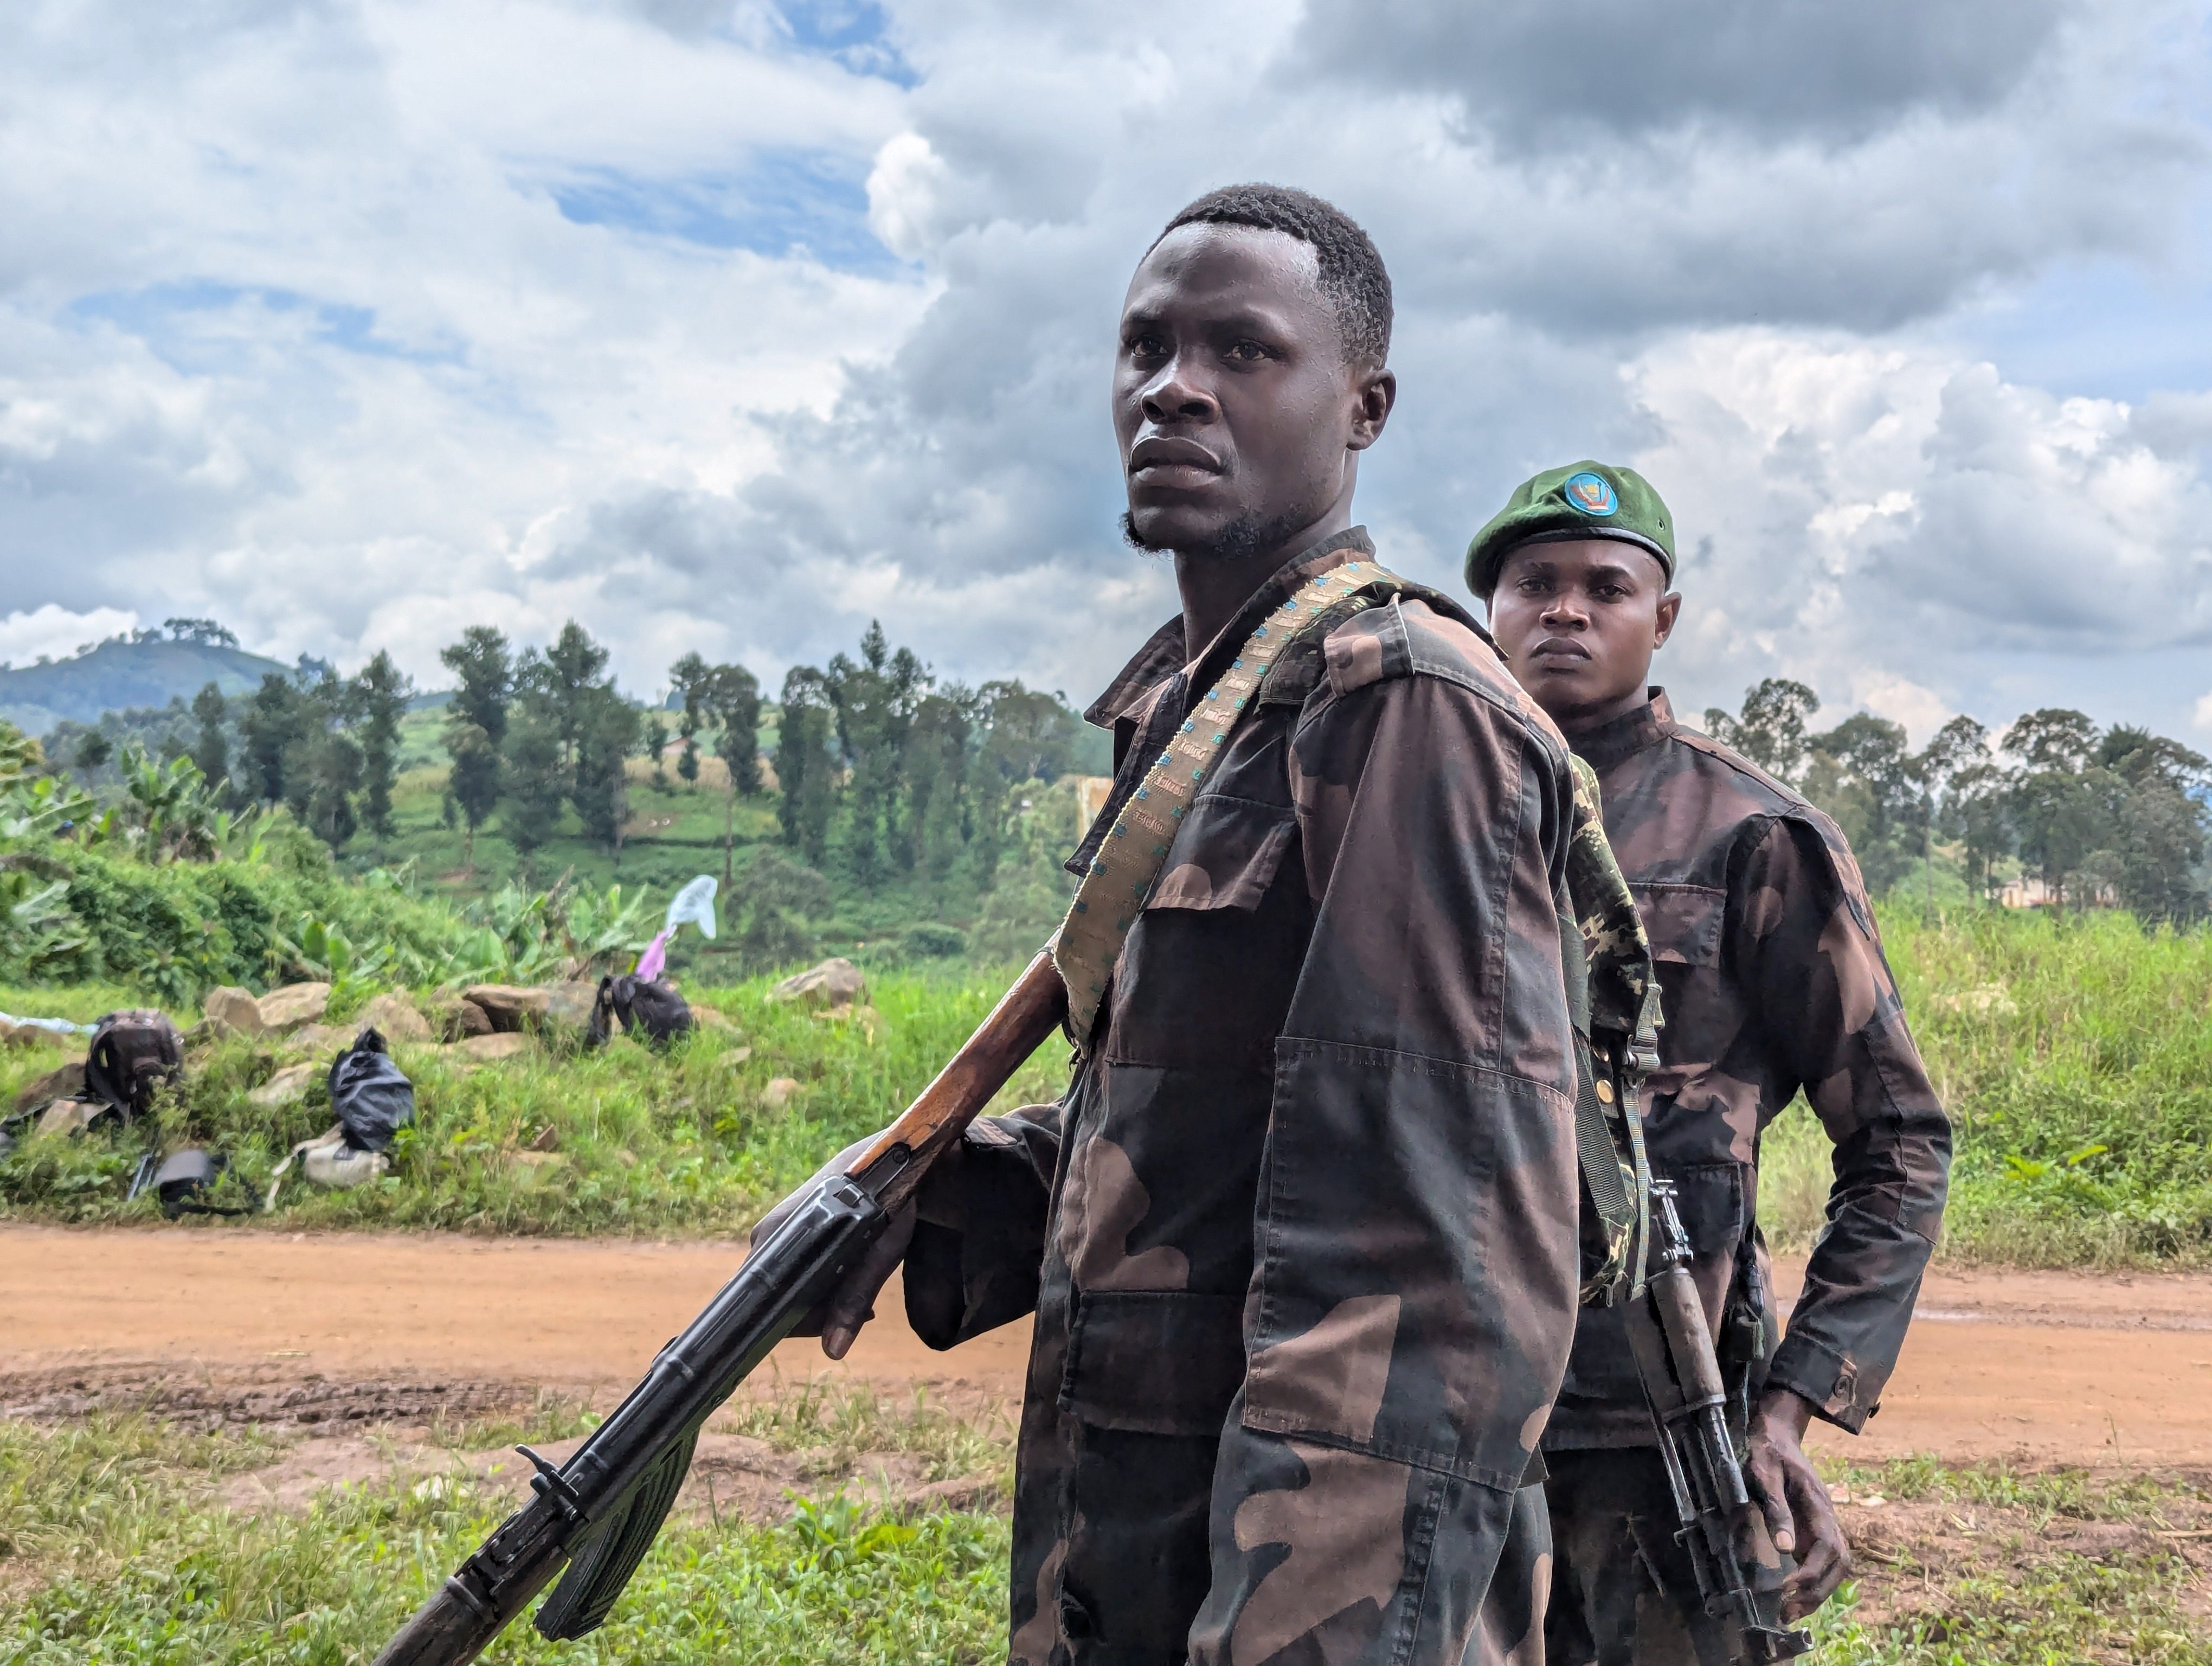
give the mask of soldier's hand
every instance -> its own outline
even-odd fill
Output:
[[[1803,1450],[1802,1440],[1813,1412],[1810,1403],[1790,1390],[1775,1389],[1763,1395],[1751,1420],[1747,1468],[1777,1548],[1796,1557],[1797,1565],[1782,1588],[1782,1619],[1792,1624],[1818,1608],[1850,1572],[1850,1551],[1828,1492]]]
[[[874,1317],[873,1299],[907,1253],[919,1217],[957,1228],[961,1225],[952,1177],[958,1167],[959,1148],[957,1145],[939,1157],[924,1179],[920,1194],[921,1210],[911,1201],[894,1214],[890,1225],[834,1292],[790,1333],[799,1336],[820,1336],[823,1353],[833,1360],[843,1359],[864,1323]],[[849,1146],[824,1164],[810,1181],[771,1210],[752,1230],[749,1243],[756,1250],[785,1221],[815,1186],[832,1175],[844,1173],[881,1136],[871,1135]]]

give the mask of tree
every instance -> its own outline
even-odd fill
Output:
[[[229,755],[226,727],[228,718],[228,704],[217,684],[210,680],[196,694],[190,711],[198,724],[198,737],[191,754],[205,781],[211,789],[227,781],[229,773]]]
[[[503,751],[501,829],[525,860],[547,842],[557,824],[573,775],[564,758],[556,722],[540,700],[532,697],[519,702]]]
[[[87,730],[75,749],[73,759],[76,767],[88,778],[109,761],[114,751],[112,739],[99,727]]]
[[[723,884],[732,881],[735,802],[738,796],[752,796],[760,790],[758,728],[761,706],[758,681],[744,666],[731,664],[715,666],[707,681],[705,703],[718,732],[717,753],[724,761],[726,781]]]
[[[628,819],[626,761],[638,745],[640,712],[608,684],[595,687],[582,704],[579,717],[572,799],[587,834],[615,854],[617,865]]]
[[[2195,873],[2207,849],[2206,807],[2201,796],[2212,766],[2203,756],[2139,727],[2116,724],[2099,741],[2097,763],[2118,784],[2118,812],[2102,863],[2122,903],[2142,919],[2180,921],[2201,918],[2206,910],[2206,897]]]
[[[2100,846],[2109,807],[2100,802],[2107,785],[2093,769],[2100,737],[2096,726],[2084,714],[2067,708],[2045,708],[2022,715],[2007,732],[2001,750],[2021,761],[2010,784],[2009,809],[2022,857],[2038,865],[2051,896],[2063,907],[2067,881]]]
[[[1082,721],[1056,696],[1028,690],[1018,680],[986,682],[977,691],[977,715],[983,738],[983,752],[1003,781],[1037,779],[1049,782],[1071,770]]]
[[[866,885],[882,879],[896,839],[907,735],[916,708],[933,681],[920,660],[908,648],[890,649],[879,622],[872,621],[862,639],[858,662],[842,654],[831,658],[825,683],[836,714],[837,736],[852,774],[846,787],[846,854],[854,875]]]
[[[644,743],[653,766],[653,782],[656,787],[665,789],[665,751],[668,742],[668,731],[664,717],[659,710],[647,713],[645,720]]]
[[[173,617],[163,621],[163,629],[168,631],[173,641],[236,650],[240,644],[235,634],[213,619],[203,618]]]
[[[355,679],[350,694],[360,720],[360,745],[362,757],[362,817],[375,836],[378,860],[381,861],[383,840],[390,834],[392,787],[395,779],[399,727],[412,690],[411,680],[393,663],[387,651],[379,651]]]
[[[286,758],[301,735],[303,716],[301,691],[290,677],[276,672],[266,673],[240,721],[246,795],[270,805],[287,800]]]
[[[796,666],[787,672],[782,690],[775,767],[781,792],[779,816],[784,842],[802,853],[810,864],[819,866],[826,854],[829,825],[834,806],[834,760],[830,751],[833,721],[829,686],[823,672],[811,667]]]
[[[1920,775],[1903,725],[1862,712],[1804,743],[1808,761],[1798,774],[1807,795],[1829,811],[1841,825],[1872,888],[1878,893],[1897,884],[1922,846],[1923,799]]]
[[[543,655],[534,658],[532,672],[564,749],[564,755],[574,763],[585,728],[595,720],[597,698],[609,684],[603,676],[609,657],[608,650],[597,645],[580,624],[570,619]]]
[[[695,651],[682,656],[671,668],[671,681],[681,702],[678,731],[684,745],[678,763],[678,774],[687,783],[696,786],[699,773],[697,736],[707,725],[709,690],[713,680],[713,668]]]
[[[1795,786],[1808,758],[1807,727],[1809,719],[1820,707],[1820,698],[1808,685],[1789,679],[1769,678],[1747,690],[1740,716],[1732,716],[1721,708],[1709,708],[1704,715],[1708,733],[1738,751],[1777,779]]]
[[[501,747],[507,734],[509,707],[514,695],[514,668],[507,641],[501,632],[487,625],[466,629],[460,641],[441,651],[440,659],[459,681],[447,717],[445,745],[453,762],[448,788],[465,823],[465,870],[473,873],[473,844],[477,831],[497,806],[501,792]]]

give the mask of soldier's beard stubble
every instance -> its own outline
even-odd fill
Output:
[[[1247,560],[1282,545],[1292,534],[1318,518],[1319,510],[1302,505],[1267,517],[1253,511],[1231,521],[1202,544],[1176,547],[1148,539],[1139,529],[1131,513],[1125,511],[1120,520],[1124,542],[1146,555],[1178,554],[1203,561],[1228,562]]]

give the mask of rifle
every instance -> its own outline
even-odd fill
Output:
[[[1626,1304],[1628,1335],[1656,1430],[1660,1451],[1681,1527],[1675,1536],[1689,1554],[1705,1613],[1725,1626],[1732,1661],[1745,1666],[1767,1666],[1802,1655],[1813,1646],[1810,1632],[1782,1626],[1776,1593],[1753,1590],[1745,1566],[1759,1567],[1762,1560],[1742,1548],[1765,1542],[1765,1525],[1753,1501],[1725,1420],[1726,1393],[1704,1306],[1690,1273],[1691,1250],[1676,1208],[1673,1184],[1655,1179],[1650,1188],[1654,1234],[1652,1268],[1644,1297]]]
[[[647,1374],[565,1463],[557,1467],[526,1445],[517,1449],[535,1468],[532,1499],[508,1517],[413,1616],[376,1658],[375,1666],[466,1666],[566,1565],[568,1572],[539,1611],[535,1625],[549,1640],[574,1640],[599,1626],[649,1548],[685,1478],[701,1426],[772,1349],[833,1292],[914,1194],[926,1172],[1062,1018],[1066,994],[1048,954],[1040,954],[915,1103],[843,1171],[808,1183],[793,1211],[698,1316],[657,1355]]]

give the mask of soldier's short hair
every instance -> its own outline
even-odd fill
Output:
[[[1228,185],[1206,193],[1179,211],[1163,228],[1153,246],[1182,226],[1194,224],[1239,225],[1281,232],[1310,244],[1316,251],[1319,289],[1332,303],[1347,357],[1386,362],[1393,324],[1392,285],[1383,262],[1370,238],[1357,222],[1331,203],[1299,189],[1263,183]]]

